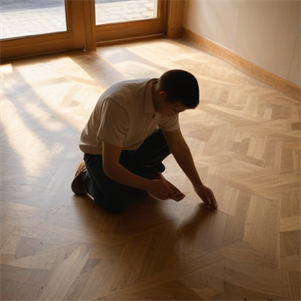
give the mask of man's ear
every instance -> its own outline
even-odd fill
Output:
[[[159,98],[164,101],[168,100],[167,99],[167,95],[165,91],[160,91],[158,94]]]

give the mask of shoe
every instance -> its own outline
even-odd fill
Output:
[[[87,170],[86,165],[85,167],[85,162],[82,160],[79,164],[78,166],[73,180],[71,186],[72,191],[77,195],[85,195],[87,192],[84,186],[83,181],[83,175]]]

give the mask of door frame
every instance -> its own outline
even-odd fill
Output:
[[[184,0],[158,0],[158,18],[112,24],[100,25],[95,26],[95,0],[65,0],[67,27],[67,32],[43,34],[34,36],[15,38],[0,40],[0,60],[4,61],[20,57],[74,50],[96,50],[96,44],[100,44],[104,43],[109,44],[117,40],[119,41],[144,37],[159,36],[165,36],[169,38],[178,38],[182,37],[182,24],[184,5]]]
[[[137,38],[142,37],[158,35],[163,35],[165,31],[166,11],[167,4],[165,0],[158,0],[157,17],[149,19],[137,20],[122,22],[106,24],[96,25],[96,44],[105,44],[119,40],[124,40]]]
[[[65,0],[66,17],[67,25],[67,32],[51,33],[25,37],[19,37],[1,40],[0,56],[2,61],[7,59],[33,55],[80,49],[86,49],[90,50],[95,49],[96,45],[95,40],[95,36],[93,36],[95,20],[94,15],[92,12],[93,8],[94,0]],[[90,14],[90,17],[86,17]]]

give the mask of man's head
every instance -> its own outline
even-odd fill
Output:
[[[164,91],[167,95],[167,101],[172,102],[180,101],[188,108],[195,108],[199,103],[199,89],[197,81],[195,77],[190,73],[186,71],[182,70],[175,69],[166,72],[160,77],[158,83],[158,87],[159,91]]]
[[[167,116],[173,115],[184,111],[187,109],[192,109],[196,107],[199,103],[199,90],[197,81],[195,77],[190,73],[186,71],[176,69],[165,72],[158,80],[155,84],[153,96],[154,109],[162,115]]]

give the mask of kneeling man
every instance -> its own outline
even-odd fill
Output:
[[[84,160],[79,164],[71,187],[74,193],[78,195],[89,194],[99,206],[107,210],[118,212],[123,211],[129,204],[133,190],[138,189],[143,190],[155,197],[162,200],[171,199],[178,201],[182,200],[185,196],[180,190],[161,175],[165,168],[162,161],[171,153],[179,165],[191,182],[196,193],[209,209],[217,209],[217,204],[213,192],[203,184],[196,169],[190,150],[181,133],[178,115],[183,111],[196,108],[199,103],[199,90],[196,78],[189,72],[182,70],[171,70],[166,72],[159,78],[124,81],[111,86],[102,94],[81,134],[79,147],[84,154]]]

